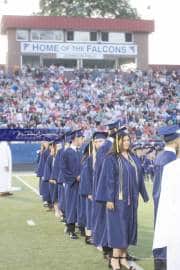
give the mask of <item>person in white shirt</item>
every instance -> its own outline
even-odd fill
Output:
[[[179,257],[180,249],[180,239],[179,235],[180,221],[180,213],[179,209],[180,205],[180,158],[167,164],[164,168],[162,179],[161,193],[159,203],[157,214],[153,246],[153,250],[159,248],[167,247],[167,270],[171,270],[180,269],[180,261]]]
[[[12,172],[12,160],[11,151],[9,146],[7,142],[3,141],[4,142],[0,142],[0,196],[5,196],[12,195],[11,190]]]

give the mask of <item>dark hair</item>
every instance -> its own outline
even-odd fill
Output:
[[[113,154],[117,155],[121,154],[122,150],[122,146],[124,137],[127,137],[125,136],[129,137],[130,141],[131,141],[130,135],[128,134],[122,134],[124,135],[119,135],[115,137],[112,147],[108,153],[109,154]],[[119,148],[119,142],[121,139],[121,145]],[[128,151],[131,152],[130,148]],[[117,139],[118,141],[118,146],[117,143]]]
[[[86,149],[86,150],[83,154],[81,161],[82,164],[83,162],[83,161],[91,155],[92,155],[93,150],[93,146],[92,141],[91,141]]]

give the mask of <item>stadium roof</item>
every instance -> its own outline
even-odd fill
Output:
[[[154,20],[149,20],[117,19],[93,18],[74,17],[58,16],[13,16],[7,15],[2,17],[1,26],[1,31],[4,35],[8,29],[55,29],[78,30],[101,31],[112,31],[141,32],[145,32],[149,33],[154,31]]]

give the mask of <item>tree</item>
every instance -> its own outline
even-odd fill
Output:
[[[138,18],[137,10],[136,9],[131,7],[129,0],[40,0],[40,8],[41,12],[40,13],[41,15],[60,16],[74,16],[93,17],[116,18],[130,18],[134,19]]]

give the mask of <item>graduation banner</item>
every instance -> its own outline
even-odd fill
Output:
[[[21,128],[16,128],[12,129],[8,128],[1,128],[0,131],[0,141],[56,141],[62,138],[63,135],[60,129],[45,129],[47,128],[39,129]]]

